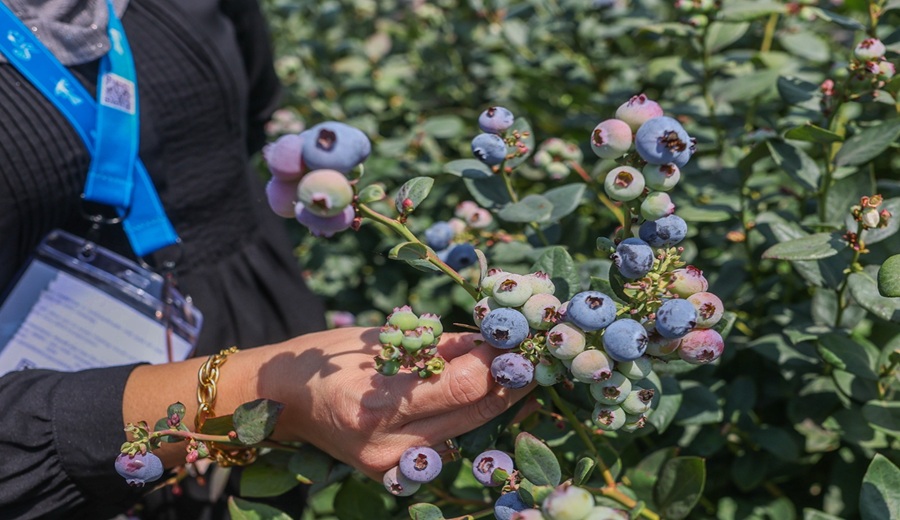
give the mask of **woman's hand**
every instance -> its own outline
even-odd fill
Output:
[[[377,329],[347,328],[300,336],[283,343],[245,352],[257,358],[258,366],[255,387],[245,387],[247,401],[263,396],[286,404],[274,435],[276,440],[300,440],[311,443],[334,457],[355,467],[378,481],[386,470],[396,465],[402,452],[411,446],[436,445],[480,426],[507,409],[531,390],[531,386],[517,390],[508,390],[496,384],[490,375],[490,365],[493,358],[502,352],[485,343],[475,334],[444,333],[437,349],[447,362],[443,372],[426,380],[404,370],[394,376],[383,376],[374,370],[374,357],[380,352]]]

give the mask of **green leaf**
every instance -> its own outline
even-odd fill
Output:
[[[349,478],[343,482],[334,499],[334,515],[343,520],[369,520],[375,518],[386,518],[390,517],[380,492],[375,490],[374,485],[367,485],[362,483],[355,478]]]
[[[326,481],[334,465],[334,460],[326,453],[311,445],[306,444],[300,447],[298,451],[292,454],[288,462],[288,469],[294,476],[297,480],[306,484],[319,483]]]
[[[451,138],[459,136],[465,131],[465,125],[463,121],[459,116],[451,115],[441,115],[430,117],[422,126],[422,131],[436,138]]]
[[[359,202],[363,204],[368,204],[379,201],[385,198],[386,194],[384,186],[379,183],[367,186],[360,191],[358,196],[359,198]]]
[[[871,380],[877,380],[873,367],[879,353],[874,346],[864,343],[856,342],[850,337],[836,333],[830,333],[821,336],[818,341],[819,352],[825,360],[840,370],[845,370],[857,376]]]
[[[842,249],[846,248],[846,244],[840,233],[817,233],[803,237],[781,242],[771,247],[763,253],[762,258],[786,260],[817,260],[827,258],[837,254]]]
[[[746,102],[775,91],[777,86],[778,71],[769,69],[763,69],[734,77],[726,80],[714,83],[712,89],[713,95],[718,99],[731,102]]]
[[[407,211],[411,211],[418,207],[423,200],[429,195],[434,183],[434,179],[430,177],[415,177],[402,185],[395,197],[395,205],[399,212],[404,206],[404,201],[408,200],[412,202],[410,209]]]
[[[816,7],[809,7],[808,12],[825,21],[829,21],[847,29],[856,30],[865,30],[866,26],[860,22],[854,19],[840,15],[836,13]]]
[[[426,503],[419,503],[409,506],[408,510],[411,520],[444,520],[444,516],[440,508],[434,505]]]
[[[890,257],[880,266],[877,279],[879,294],[884,297],[889,297],[893,298],[900,297],[900,253]]]
[[[778,78],[777,82],[777,86],[780,96],[789,104],[800,105],[814,100],[818,105],[818,100],[821,96],[819,86],[813,83],[794,77],[789,77],[783,76]]]
[[[783,31],[779,32],[778,39],[779,43],[788,51],[793,55],[802,57],[815,62],[825,62],[829,60],[831,56],[829,45],[824,39],[812,31],[799,30],[797,31]]]
[[[475,159],[458,159],[450,162],[444,165],[443,172],[465,178],[489,178],[494,176],[493,171],[485,164]]]
[[[785,141],[773,140],[767,142],[771,155],[777,166],[787,173],[809,191],[816,190],[821,176],[821,172],[816,162],[812,159],[801,149]]]
[[[554,222],[559,220],[575,211],[581,203],[586,186],[584,183],[576,183],[558,187],[543,192],[543,196],[552,204],[553,209],[548,221]]]
[[[464,183],[475,201],[481,206],[487,209],[497,210],[512,202],[503,179],[500,175],[482,178],[465,178]]]
[[[212,418],[206,420],[200,430],[201,433],[213,435],[226,435],[230,432],[235,430],[235,427],[232,415],[225,415]]]
[[[866,129],[846,140],[834,158],[835,166],[845,166],[865,164],[881,154],[900,137],[900,119],[895,119]]]
[[[283,512],[271,506],[264,504],[256,503],[232,496],[228,497],[228,510],[233,520],[292,520],[290,516]]]
[[[555,246],[545,250],[531,267],[530,272],[542,271],[549,275],[556,288],[555,295],[562,301],[566,301],[580,290],[580,280],[577,269],[572,258],[564,247]]]
[[[705,486],[706,472],[704,460],[699,457],[675,457],[667,461],[662,467],[657,484],[654,488],[654,495],[659,514],[668,520],[677,520],[687,517],[690,512],[700,499]]]
[[[764,450],[771,453],[780,459],[789,462],[796,461],[800,455],[801,451],[800,446],[793,435],[785,429],[771,426],[763,426],[765,427],[755,429],[749,432],[749,437]]]
[[[520,136],[520,142],[526,147],[527,151],[525,154],[510,159],[505,162],[505,167],[510,168],[515,168],[526,161],[534,151],[536,144],[534,134],[528,120],[522,117],[516,117],[512,127],[506,131],[508,136],[514,132],[518,132]],[[508,147],[508,154],[516,153],[518,149],[514,146]]]
[[[765,478],[768,464],[766,456],[752,451],[747,451],[734,458],[730,470],[732,480],[739,489],[744,492],[749,492],[756,488]]]
[[[403,242],[391,249],[388,256],[392,259],[408,261],[415,260],[423,260],[427,258],[427,248],[424,244],[413,242]]]
[[[748,30],[750,26],[749,22],[730,23],[716,22],[711,22],[706,29],[706,36],[705,43],[706,47],[710,52],[715,53],[725,48],[738,41]]]
[[[870,426],[892,436],[900,437],[900,402],[894,401],[871,401],[862,406],[862,412],[865,419],[869,422]]]
[[[718,19],[725,21],[748,21],[775,13],[785,13],[785,6],[779,2],[767,1],[760,1],[746,2],[742,1],[740,2],[731,2],[718,11]]]
[[[658,405],[655,406],[653,413],[648,416],[648,422],[656,428],[659,433],[663,433],[673,421],[681,406],[683,397],[678,381],[674,377],[668,376],[664,376],[660,378],[661,386],[662,386]]]
[[[675,420],[678,424],[684,425],[691,424],[707,424],[721,421],[723,413],[718,403],[718,397],[707,386],[695,381],[684,380],[680,383],[682,390],[683,398],[681,406],[676,413]]]
[[[240,475],[240,493],[242,497],[272,497],[281,495],[300,484],[300,482],[291,471],[285,468],[275,467],[260,460],[244,468]]]
[[[875,266],[869,266],[866,271],[851,273],[848,278],[848,284],[851,294],[858,304],[874,314],[886,320],[900,323],[900,299],[883,297],[879,292],[873,273],[879,269]]]
[[[270,435],[274,429],[279,416],[285,405],[269,399],[259,399],[240,405],[234,412],[233,419],[239,442],[250,445],[261,443]]]
[[[536,437],[526,432],[521,432],[517,437],[515,443],[515,466],[530,481],[536,485],[544,485],[555,486],[559,484],[561,479],[561,469],[554,452]]]
[[[808,508],[803,508],[803,520],[842,520],[841,518],[836,516],[830,515],[826,513]]]
[[[573,481],[575,485],[581,485],[588,481],[596,466],[596,462],[590,457],[584,457],[577,462],[573,477]]]
[[[674,447],[665,447],[657,450],[647,455],[636,465],[625,472],[627,476],[632,488],[638,497],[648,500],[653,500],[653,489],[657,482],[661,468],[667,461],[676,456],[678,450]]]
[[[843,137],[833,132],[809,123],[792,128],[785,133],[784,138],[789,139],[824,144],[829,144],[844,141]]]
[[[553,205],[548,199],[541,195],[532,194],[525,197],[518,202],[514,203],[508,205],[498,212],[498,217],[506,221],[523,223],[532,222],[544,222],[550,219],[553,209]]]
[[[879,520],[900,518],[900,469],[883,455],[876,454],[869,466],[864,477],[859,499],[860,516],[864,520]]]

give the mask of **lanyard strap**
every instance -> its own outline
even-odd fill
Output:
[[[148,172],[138,157],[139,122],[136,77],[132,55],[120,21],[114,13],[111,0],[107,0],[109,15],[108,32],[111,48],[101,59],[96,101],[73,75],[4,4],[0,1],[0,50],[14,67],[65,115],[91,152],[92,160],[84,190],[86,200],[116,207],[120,215],[126,215],[122,225],[136,255],[142,257],[180,241],[164,210]]]

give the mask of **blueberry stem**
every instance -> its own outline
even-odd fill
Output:
[[[609,468],[602,459],[587,430],[583,423],[579,421],[571,409],[562,399],[556,390],[551,386],[545,387],[554,404],[562,413],[581,439],[597,463],[603,475],[604,480],[608,486],[615,487],[616,483]]]

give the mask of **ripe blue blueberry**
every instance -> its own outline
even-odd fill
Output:
[[[635,138],[635,144],[638,154],[646,161],[651,164],[659,164],[674,163],[680,167],[684,165],[691,156],[692,141],[689,135],[679,122],[669,117],[661,116],[650,119],[643,123],[636,133]]]
[[[574,378],[578,381],[586,384],[590,384],[608,380],[611,376],[614,363],[605,353],[600,350],[594,349],[588,349],[577,355],[572,361],[570,369]]]
[[[519,496],[517,492],[513,491],[502,495],[497,499],[494,505],[494,515],[497,520],[511,520],[515,513],[529,508],[528,506]]]
[[[593,495],[588,491],[577,486],[560,486],[549,494],[544,500],[541,508],[543,513],[550,520],[581,520],[588,514],[595,504]]]
[[[489,312],[484,318],[480,326],[481,331],[483,336],[488,343],[497,348],[506,349],[514,348],[527,338],[529,327],[525,316],[517,310],[509,308],[497,308]]]
[[[586,340],[584,332],[574,324],[566,322],[562,322],[551,328],[546,337],[546,344],[551,355],[562,360],[571,360],[585,350]]]
[[[412,495],[419,490],[421,484],[413,481],[405,477],[399,470],[399,466],[395,466],[387,471],[383,477],[383,483],[387,491],[393,495],[403,497]]]
[[[438,476],[442,468],[442,463],[440,455],[432,448],[425,446],[418,446],[406,450],[400,457],[399,466],[400,473],[408,479],[414,482],[425,483],[432,481]]]
[[[566,319],[585,331],[596,331],[604,328],[614,321],[616,316],[616,307],[614,301],[602,292],[596,291],[583,291],[573,296],[566,309]]]
[[[616,248],[616,252],[613,256],[613,260],[623,277],[630,279],[635,279],[643,277],[652,269],[655,257],[652,248],[644,241],[638,238],[627,238],[620,243]]]
[[[687,233],[687,224],[682,218],[676,215],[672,214],[653,221],[646,221],[640,226],[639,233],[640,238],[645,241],[652,247],[657,248],[666,247],[670,247],[677,244],[683,240]]]
[[[497,106],[491,106],[480,114],[478,120],[479,128],[484,132],[492,134],[500,134],[511,128],[514,123],[514,114],[509,110],[503,107]]]
[[[427,245],[436,251],[440,251],[449,247],[450,243],[454,237],[455,233],[449,222],[445,221],[439,221],[432,224],[424,233]]]
[[[604,188],[608,196],[614,200],[626,202],[636,199],[642,194],[645,187],[645,183],[644,178],[641,172],[635,168],[628,166],[619,166],[609,171],[604,180]]]
[[[632,97],[624,103],[616,110],[615,117],[626,122],[633,131],[637,131],[647,120],[664,115],[663,109],[657,102],[649,99],[643,93]]]
[[[119,454],[115,461],[115,469],[126,481],[130,485],[136,487],[142,487],[145,483],[157,480],[162,476],[164,469],[161,460],[151,452],[143,453],[138,452],[133,456],[123,453]]]
[[[346,124],[334,121],[329,121],[318,124],[301,133],[303,140],[302,159],[309,170],[324,169],[333,169],[345,174],[349,172],[368,157],[371,151],[371,144],[367,136],[360,130]]]
[[[674,339],[681,338],[694,328],[697,322],[697,312],[694,306],[691,302],[684,299],[671,299],[663,302],[656,313],[656,321],[655,326],[658,332],[664,337],[670,339]]]
[[[626,318],[615,321],[604,330],[602,341],[606,353],[615,361],[622,362],[633,360],[638,358],[644,354],[648,341],[648,337],[645,329],[639,322]]]
[[[529,360],[519,353],[509,352],[498,356],[491,362],[491,373],[495,382],[506,388],[515,389],[525,387],[533,381],[534,377],[534,366]]]
[[[498,165],[505,160],[507,153],[507,145],[503,138],[495,134],[489,133],[483,133],[476,136],[472,141],[471,145],[472,151],[476,158],[482,162],[490,166]]]
[[[502,482],[495,482],[492,478],[493,472],[498,469],[502,470],[509,474],[513,473],[514,465],[512,458],[505,452],[498,450],[487,450],[478,455],[473,461],[472,466],[473,476],[483,485],[489,487],[499,486]]]
[[[448,266],[457,271],[477,263],[478,259],[473,245],[469,243],[452,244],[448,249],[443,250],[444,257],[442,259]],[[442,256],[439,253],[439,258]]]

